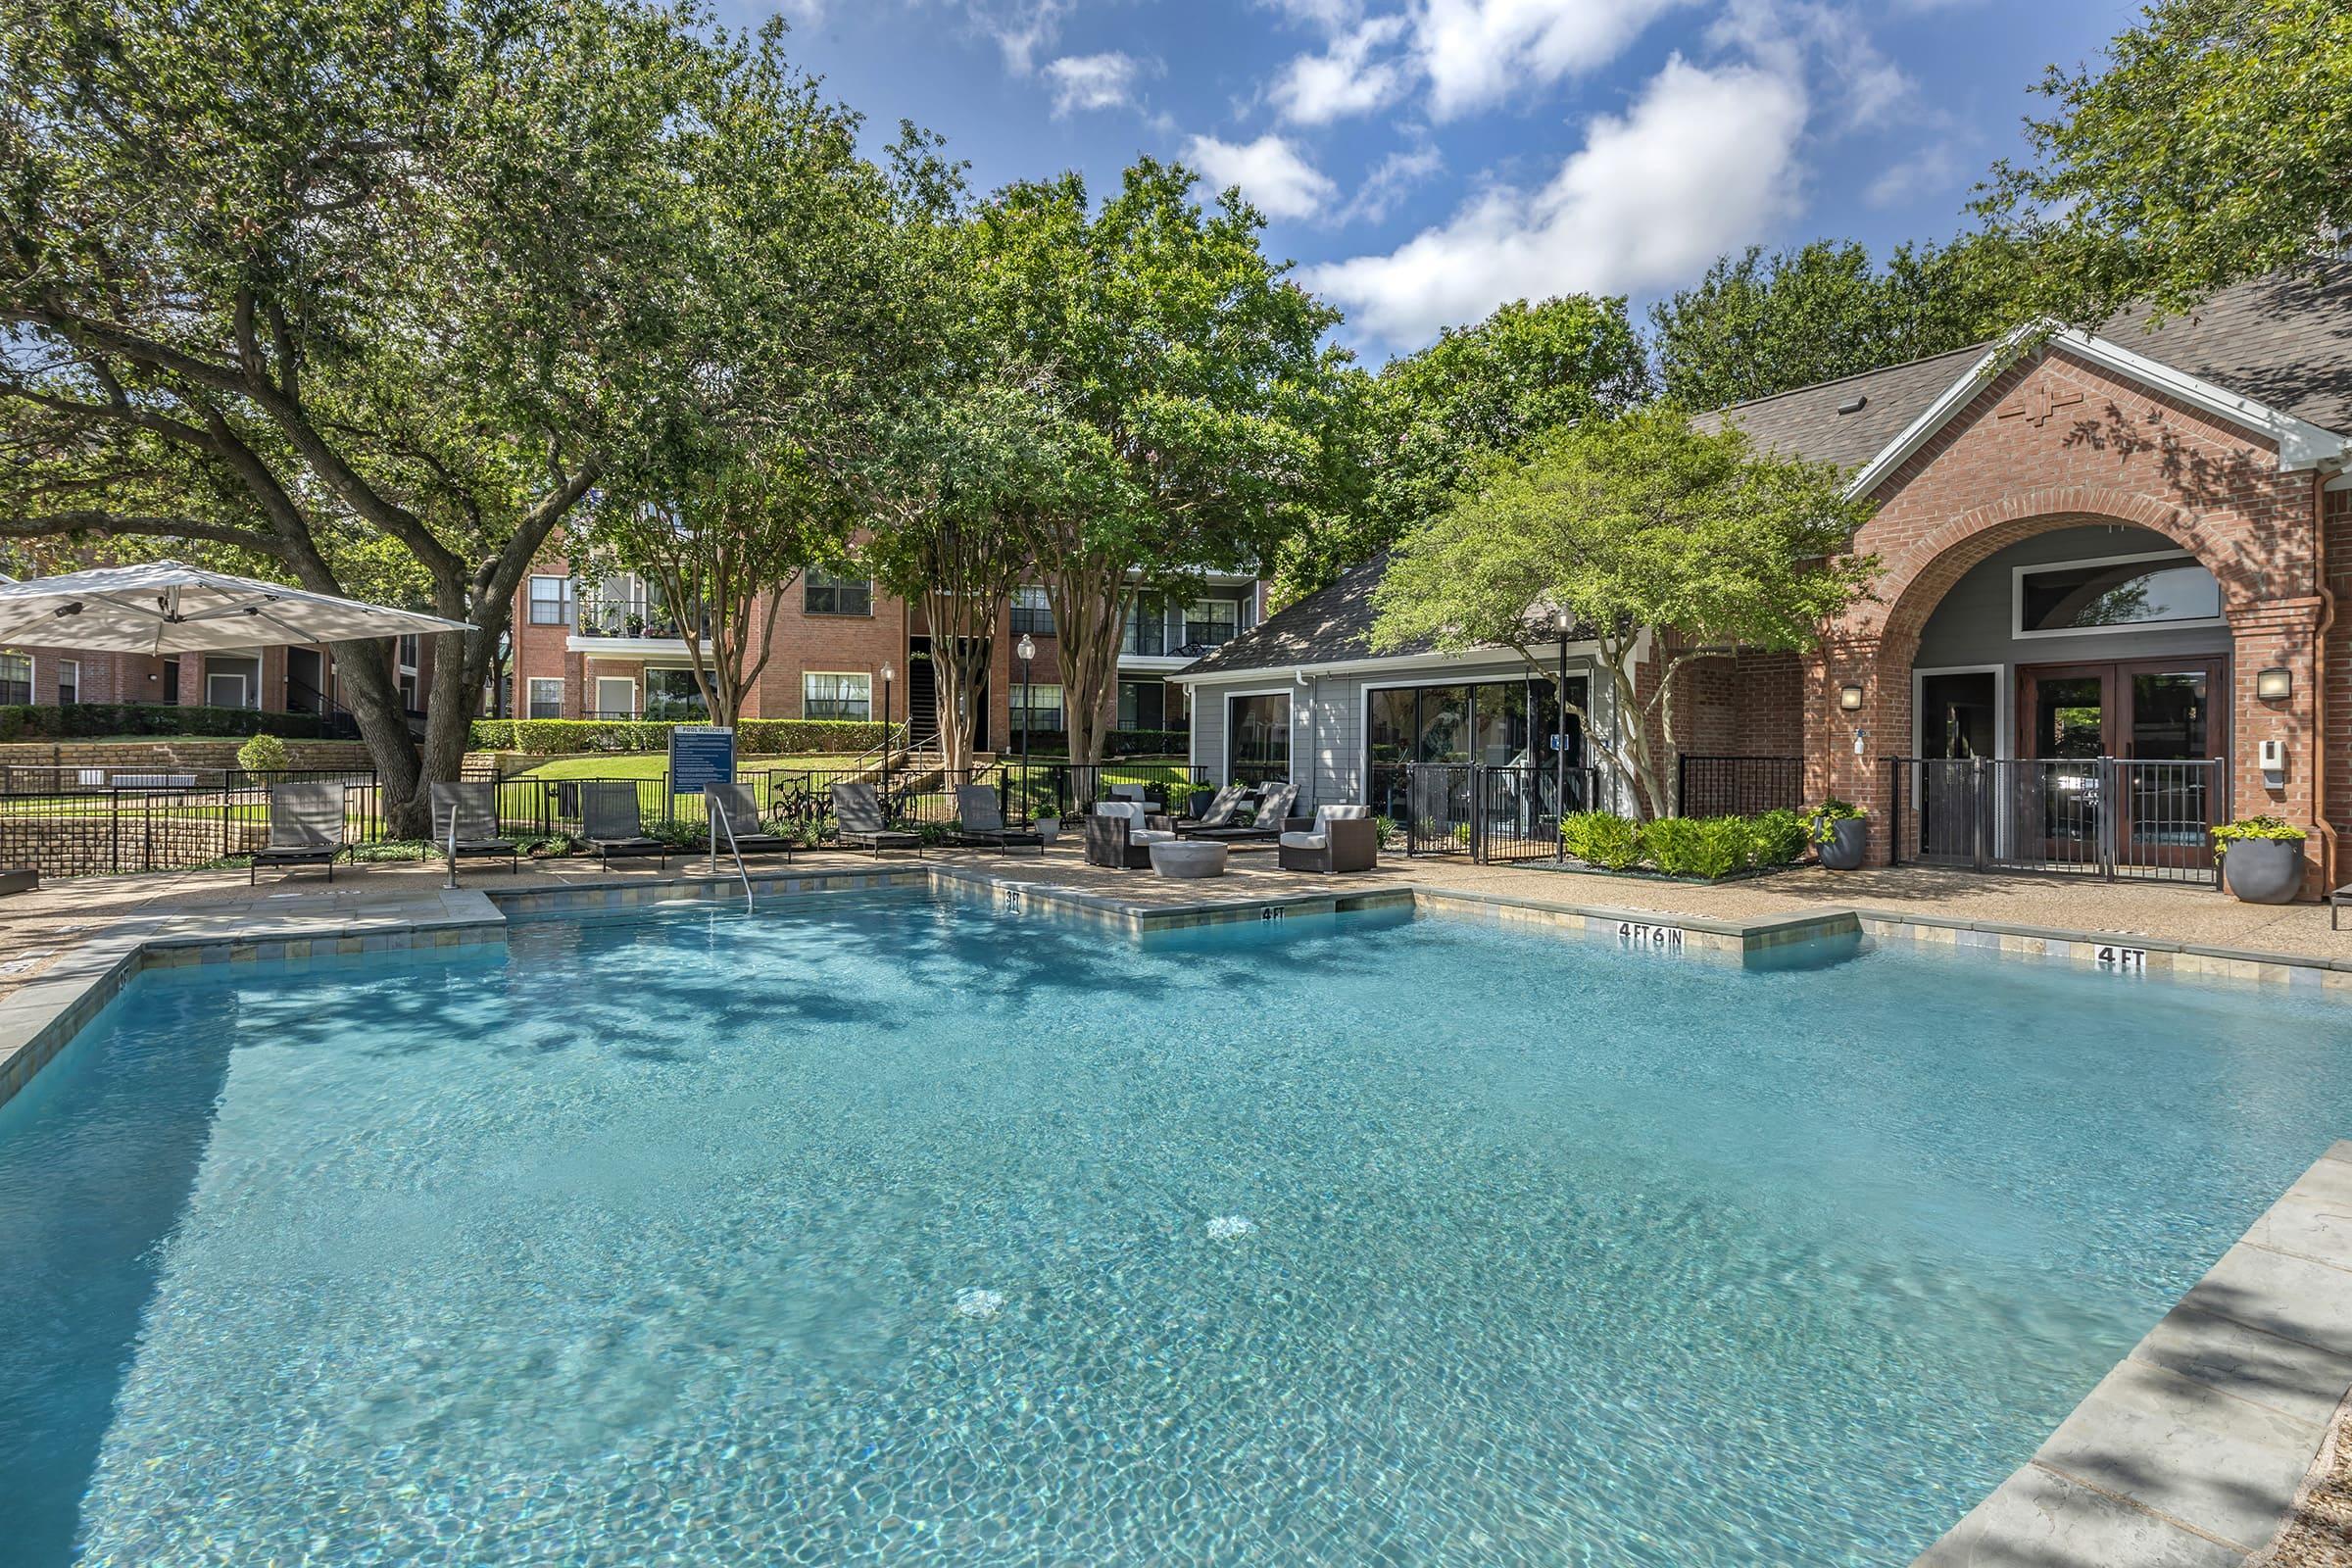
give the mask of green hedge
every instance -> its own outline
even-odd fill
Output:
[[[1794,811],[1774,810],[1750,817],[1663,818],[1643,823],[1603,811],[1573,813],[1562,821],[1562,847],[1567,856],[1609,870],[1626,870],[1644,863],[1667,875],[1716,880],[1751,868],[1788,863],[1800,858],[1811,845],[1806,820]]]
[[[635,720],[489,719],[473,721],[469,745],[473,750],[515,752],[533,756],[561,756],[596,753],[664,753],[675,722]],[[878,722],[792,719],[745,719],[736,725],[738,753],[748,756],[819,753],[858,754],[881,745],[884,726]]]
[[[61,706],[0,706],[0,742],[59,740],[128,736],[188,737],[247,737],[262,732],[294,739],[318,738],[322,722],[318,714],[176,705],[85,703]]]

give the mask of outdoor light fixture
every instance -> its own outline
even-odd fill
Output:
[[[1017,642],[1015,651],[1018,657],[1025,662],[1033,660],[1036,653],[1036,646],[1032,637],[1028,634],[1024,633]]]
[[[1861,710],[1864,701],[1864,690],[1861,685],[1854,683],[1846,683],[1840,687],[1838,701],[1841,710],[1849,712]]]
[[[2263,701],[2283,701],[2292,695],[2292,675],[2289,669],[2282,667],[2272,667],[2259,671],[2256,681],[2256,696]]]

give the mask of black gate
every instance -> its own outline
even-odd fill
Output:
[[[2228,817],[2228,773],[2224,760],[1976,759],[1890,759],[1889,806],[1893,863],[1942,864],[1980,870],[2010,870],[2219,885],[2221,872],[2209,831]]]
[[[1409,856],[1464,855],[1480,864],[1556,858],[1559,855],[1559,796],[1564,785],[1570,812],[1590,808],[1596,793],[1596,770],[1590,767],[1508,766],[1468,763],[1409,763],[1375,767],[1371,793],[1378,812],[1400,820]]]

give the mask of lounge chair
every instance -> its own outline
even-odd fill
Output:
[[[483,857],[509,858],[511,873],[516,870],[517,846],[514,840],[500,837],[494,783],[434,783],[428,794],[435,851],[450,857],[451,874],[454,879],[456,858]]]
[[[1212,839],[1230,843],[1234,842],[1276,841],[1285,831],[1306,831],[1309,826],[1308,819],[1294,817],[1291,813],[1296,805],[1298,793],[1296,786],[1285,783],[1269,788],[1258,801],[1254,822],[1249,826],[1195,827],[1177,830],[1180,837]]]
[[[956,842],[964,847],[991,847],[1004,849],[1035,847],[1042,857],[1046,848],[1043,836],[1035,831],[1009,829],[1004,821],[996,791],[988,786],[968,784],[956,787],[959,828]]]
[[[1166,824],[1181,835],[1191,830],[1222,828],[1233,825],[1234,814],[1247,800],[1249,792],[1246,786],[1236,783],[1220,788],[1198,817],[1180,818]]]
[[[282,867],[322,862],[331,884],[334,861],[347,848],[345,788],[340,782],[305,782],[274,785],[269,789],[269,835],[265,846],[253,852],[248,885],[258,882],[258,871],[266,865]]]
[[[1141,869],[1151,867],[1150,849],[1153,843],[1174,842],[1179,837],[1174,831],[1148,827],[1148,815],[1142,803],[1126,801],[1102,801],[1086,820],[1086,859],[1089,864],[1118,869]]]
[[[1379,831],[1369,807],[1357,805],[1338,806],[1319,806],[1310,831],[1284,831],[1278,841],[1278,865],[1283,870],[1329,874],[1375,869],[1378,862]]]
[[[621,780],[602,780],[583,783],[581,795],[582,838],[608,869],[612,856],[632,857],[659,856],[665,870],[668,844],[644,834],[637,783]]]
[[[917,832],[889,828],[873,785],[865,782],[838,782],[830,786],[838,842],[845,848],[865,848],[878,857],[884,849],[914,849],[919,858],[923,840]]]
[[[784,853],[788,859],[796,845],[793,837],[769,831],[762,823],[751,786],[739,783],[727,785],[712,784],[705,787],[706,806],[714,827],[723,827],[719,841],[731,843],[739,854]]]

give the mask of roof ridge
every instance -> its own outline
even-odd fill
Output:
[[[1800,394],[1875,377],[1937,360],[1965,354],[1983,355],[2003,340],[1995,336],[1953,349],[1880,366],[1870,369],[1786,389],[1781,392],[1713,407],[1701,412],[1710,415],[1726,414],[1739,409],[1751,408]]]

